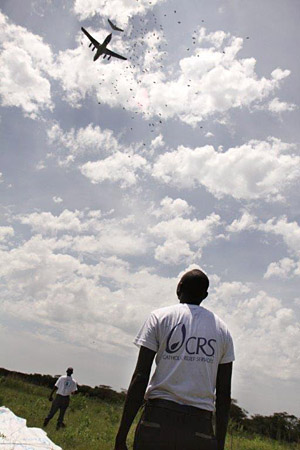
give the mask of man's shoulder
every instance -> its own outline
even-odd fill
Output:
[[[151,315],[155,316],[159,318],[169,315],[180,309],[180,303],[176,304],[175,304],[163,307],[156,309],[151,312]]]
[[[206,316],[211,318],[216,324],[216,325],[218,328],[227,332],[228,331],[228,327],[226,323],[219,315],[212,311],[208,309],[201,306],[201,308],[203,312]]]
[[[63,375],[61,376],[59,376],[56,382],[56,384],[61,383],[65,378],[65,376]]]

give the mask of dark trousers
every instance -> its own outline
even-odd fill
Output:
[[[52,403],[52,405],[48,415],[46,419],[49,421],[55,415],[58,410],[60,410],[58,419],[57,423],[62,425],[64,417],[64,416],[67,409],[70,401],[69,396],[64,396],[57,394]]]
[[[212,424],[212,413],[194,407],[182,405],[165,400],[155,399],[147,402],[135,433],[134,450],[217,450],[217,442],[215,439]]]

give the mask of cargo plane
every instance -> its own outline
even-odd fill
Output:
[[[93,46],[92,52],[96,49],[97,49],[96,53],[93,59],[95,62],[102,54],[105,59],[107,55],[109,60],[112,56],[119,59],[126,60],[128,59],[108,49],[107,46],[112,38],[112,34],[109,34],[105,39],[101,45],[96,39],[94,39],[82,26],[81,29],[91,42],[90,41],[89,47]]]

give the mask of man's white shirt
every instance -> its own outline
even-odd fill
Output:
[[[77,391],[77,383],[71,376],[65,375],[59,378],[55,384],[57,388],[57,394],[64,396],[68,396],[72,394],[73,392]]]
[[[214,404],[217,373],[219,364],[231,363],[235,358],[232,338],[226,325],[216,314],[200,306],[189,304],[180,304],[158,309],[152,312],[135,338],[134,343],[138,346],[144,346],[156,352],[156,368],[148,386],[145,396],[145,400],[157,398],[165,399],[211,411],[215,409]]]

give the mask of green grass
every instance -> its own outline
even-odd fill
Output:
[[[112,450],[115,436],[118,426],[122,411],[122,405],[108,403],[97,399],[87,398],[79,394],[72,398],[65,417],[66,429],[56,431],[56,417],[49,423],[46,430],[50,439],[64,450]],[[48,412],[51,405],[48,399],[50,390],[46,388],[33,385],[14,378],[0,378],[0,406],[6,406],[17,415],[26,419],[28,427],[41,427],[44,419]],[[229,434],[226,445],[226,450],[283,450],[300,449],[299,445],[295,446],[280,444],[276,442],[258,437],[247,437],[239,433]],[[128,439],[128,448],[132,450],[134,428],[133,426]]]

